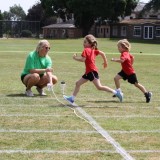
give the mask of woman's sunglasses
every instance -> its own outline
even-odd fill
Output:
[[[50,50],[50,47],[45,47],[46,50]]]

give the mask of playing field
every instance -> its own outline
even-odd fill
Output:
[[[83,47],[83,39],[69,40],[48,40],[51,44],[51,49],[49,53],[53,61],[54,67],[54,74],[58,76],[59,82],[54,87],[54,93],[45,90],[48,96],[41,98],[33,87],[34,98],[29,98],[24,95],[25,88],[20,79],[20,74],[23,68],[27,54],[36,48],[38,40],[20,39],[0,39],[0,118],[0,160],[120,160],[124,159],[129,160],[156,160],[160,159],[160,69],[159,65],[160,61],[160,44],[154,44],[135,42],[131,42],[132,46],[131,53],[133,53],[135,58],[134,66],[136,71],[139,82],[144,85],[147,89],[153,93],[153,97],[151,103],[145,103],[145,97],[139,90],[132,85],[122,80],[121,85],[124,95],[124,102],[120,103],[118,99],[112,97],[112,94],[96,90],[91,82],[86,83],[81,89],[76,99],[77,107],[73,108],[67,106],[67,102],[63,100],[60,85],[60,81],[65,81],[66,85],[65,92],[66,95],[71,95],[76,81],[81,77],[84,72],[84,63],[72,60],[73,53],[81,54]],[[111,62],[110,59],[113,57],[119,57],[116,44],[118,40],[98,39],[99,44],[98,47],[105,52],[108,59],[108,69],[103,69],[101,57],[97,57],[97,65],[99,68],[99,73],[102,84],[110,87],[115,88],[113,79],[116,74],[121,68],[120,64]]]

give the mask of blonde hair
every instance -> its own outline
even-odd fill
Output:
[[[43,47],[44,46],[47,44],[47,45],[51,45],[50,44],[47,40],[43,39],[44,40],[40,40],[38,43],[37,48],[36,46],[36,51],[39,52]]]
[[[90,44],[92,48],[97,49],[97,45],[98,45],[96,38],[92,35],[90,34],[86,36],[85,36],[84,40],[85,38],[89,44]]]
[[[131,47],[131,45],[127,39],[121,39],[123,40],[119,40],[117,44],[119,46],[120,46],[128,51],[130,51]]]

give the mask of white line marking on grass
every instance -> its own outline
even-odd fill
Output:
[[[118,153],[126,160],[133,160],[134,158],[129,155],[126,151],[126,150],[121,147],[120,144],[113,139],[106,130],[103,129],[94,119],[81,108],[80,107],[76,107],[76,111],[77,109],[88,121],[93,127],[94,128],[109,142],[113,145]]]
[[[120,130],[112,131],[111,130],[107,132],[118,134],[116,133],[121,134],[125,134],[138,133],[160,133],[160,130],[147,130],[149,131],[143,130],[137,130],[123,131],[118,131]]]
[[[77,150],[71,151],[73,150],[69,151],[65,151],[49,150],[0,150],[0,153],[6,153],[10,154],[17,153],[29,154],[38,153],[45,153],[56,154],[54,153],[59,154],[89,154],[98,152],[105,153],[116,153],[115,151],[109,150]]]
[[[160,55],[159,53],[144,53],[134,52],[134,55],[142,55],[140,56],[147,55],[157,55],[155,56],[159,55],[158,56]],[[53,51],[55,52],[50,51],[50,53],[58,54],[61,53],[74,53],[76,52],[69,51],[65,52],[67,51]],[[22,50],[24,51],[18,51],[14,50],[16,51],[11,50],[13,51],[9,51],[3,50],[5,51],[0,51],[0,53],[3,52],[1,53],[5,52],[4,53],[8,52],[12,53],[16,52],[14,53],[21,52],[29,52],[26,50],[27,51]],[[118,51],[117,53],[110,52],[107,52],[107,54],[112,55],[119,55]],[[78,52],[78,51],[75,53],[80,53],[82,52]]]
[[[68,114],[64,115],[50,114],[0,114],[0,117],[64,117],[69,116],[67,117],[72,117],[75,115],[68,115],[70,114],[66,115]],[[141,115],[134,115],[118,116],[105,116],[101,115],[103,116],[99,115],[101,116],[93,116],[91,117],[98,118],[108,118],[106,119],[117,118],[125,119],[134,118],[144,118],[148,119],[153,118],[160,118],[160,116],[156,115],[158,116]]]
[[[31,154],[40,153],[44,154],[42,153],[55,154],[90,154],[98,152],[101,153],[114,153],[114,154],[118,152],[111,150],[72,150],[68,151],[64,150],[65,151],[49,150],[22,150],[18,149],[20,150],[0,150],[0,154],[6,153],[9,154],[19,153],[26,154]],[[160,150],[128,150],[129,153],[160,153]]]
[[[76,130],[16,130],[12,129],[6,130],[7,129],[2,129],[1,128],[0,133],[81,133],[88,134],[97,133],[98,135],[97,131],[90,131]]]
[[[97,131],[79,130],[24,130],[8,129],[0,129],[0,133],[79,133],[90,134],[95,133],[99,134],[98,133]],[[120,134],[124,134],[139,133],[160,133],[160,130],[148,130],[150,131],[142,130],[135,130],[127,131],[115,130],[117,131],[108,130],[109,133]]]
[[[127,152],[134,153],[160,153],[160,150],[130,150]]]
[[[33,107],[49,107],[52,106],[50,107],[54,106],[52,104],[44,105],[40,104],[34,105],[26,104],[28,105],[22,104],[18,104],[20,105],[14,104],[7,104],[9,105],[3,104],[5,105],[0,105],[0,107],[5,107],[3,108],[10,107],[23,107],[21,108],[28,107],[26,108]],[[55,103],[55,105],[56,105],[56,104]]]
[[[126,115],[122,116],[94,116],[92,117],[99,118],[110,118],[108,119],[113,118],[119,118],[123,119],[132,118],[148,118],[146,119],[153,118],[160,118],[160,116],[156,115],[155,116],[145,115]]]
[[[72,117],[75,115],[66,115],[68,114],[64,115],[59,115],[51,114],[45,115],[39,114],[35,115],[37,114],[1,114],[0,117]]]

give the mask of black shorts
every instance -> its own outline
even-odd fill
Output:
[[[138,83],[137,77],[135,73],[131,74],[132,75],[128,75],[122,70],[117,74],[120,75],[123,79],[124,80],[128,80],[129,83],[133,84]]]
[[[23,83],[24,78],[27,74],[23,74],[25,75],[21,75],[21,80]],[[40,74],[40,77],[43,77],[44,74]]]
[[[24,77],[28,74],[23,74],[25,75],[21,75],[21,81],[23,82]]]
[[[96,71],[92,71],[92,72],[87,73],[89,74],[84,74],[82,77],[82,78],[92,81],[96,78],[97,79],[99,79],[99,76],[97,72]]]

